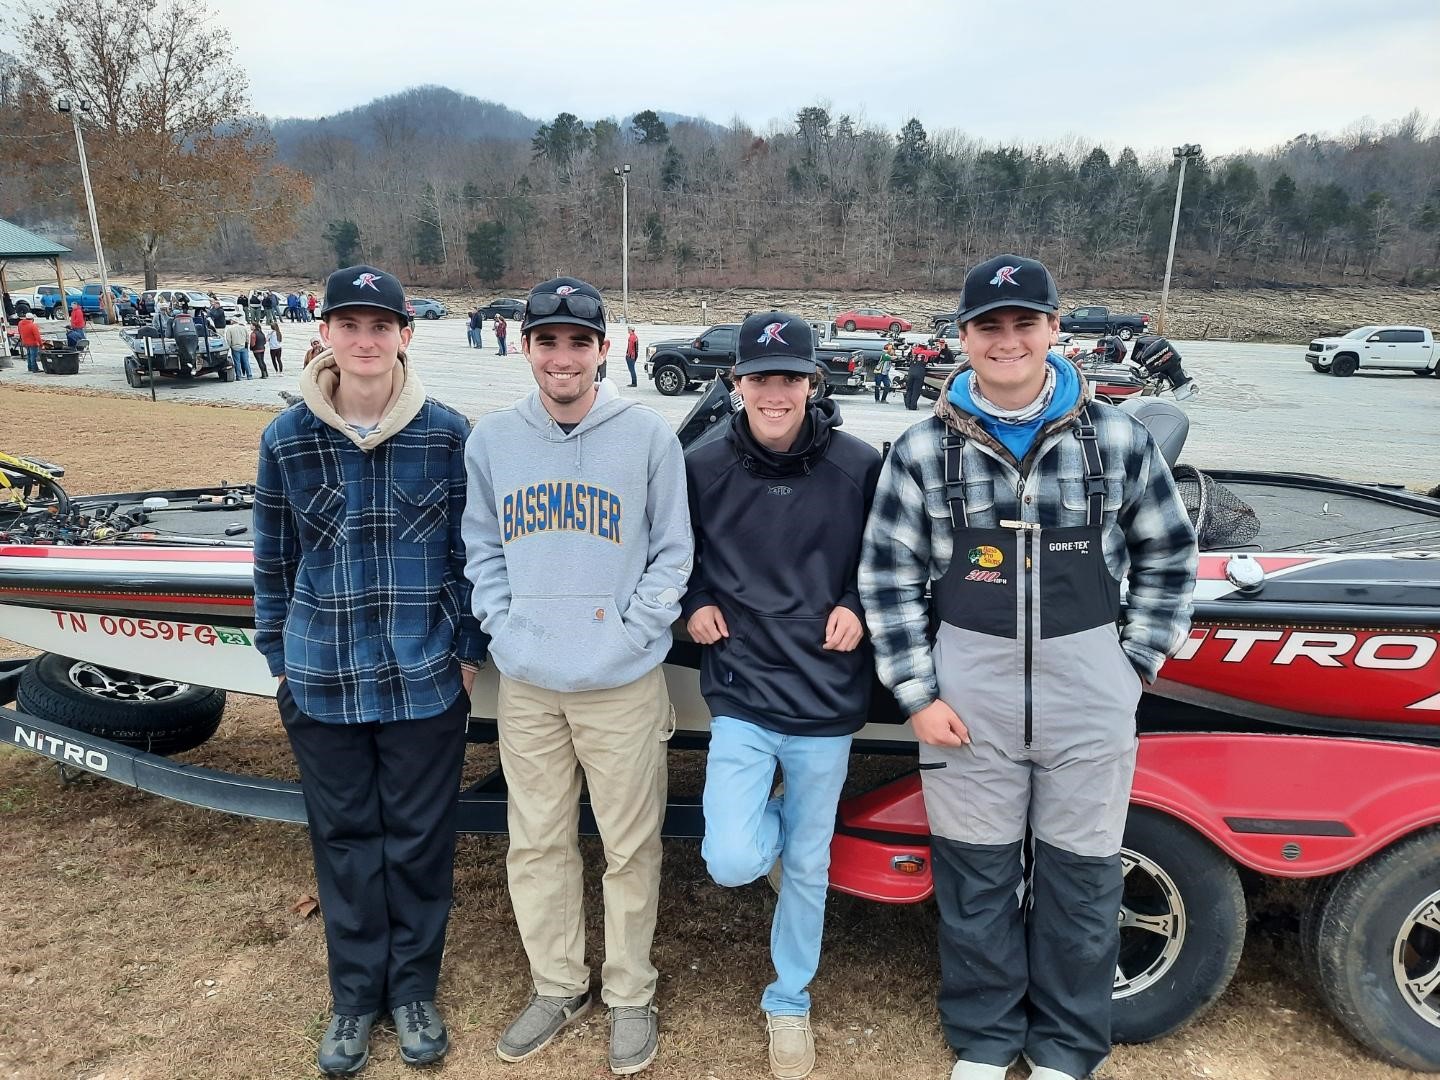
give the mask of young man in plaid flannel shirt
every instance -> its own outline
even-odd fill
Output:
[[[256,643],[279,682],[277,702],[301,772],[327,944],[334,1014],[321,1042],[317,1065],[329,1075],[356,1073],[368,1060],[370,1027],[381,1009],[392,1011],[403,1061],[414,1066],[438,1061],[448,1051],[448,1037],[434,1001],[451,900],[456,808],[471,687],[486,641],[472,615],[460,528],[467,490],[463,454],[469,426],[463,416],[429,399],[404,353],[411,336],[402,288],[395,278],[371,266],[337,270],[327,282],[320,334],[327,347],[300,375],[303,401],[280,415],[262,436],[254,513]]]
[[[952,375],[931,417],[908,429],[895,444],[881,475],[865,537],[858,583],[881,677],[908,714],[917,735],[940,915],[941,1019],[956,1059],[952,1080],[1001,1080],[1021,1052],[1030,1060],[1032,1080],[1075,1080],[1096,1070],[1110,1051],[1110,1010],[1123,879],[1119,855],[1136,753],[1135,711],[1142,689],[1187,635],[1197,555],[1195,536],[1165,461],[1143,424],[1124,411],[1098,402],[1074,365],[1049,352],[1058,332],[1058,294],[1047,268],[1033,260],[1003,254],[972,269],[963,286],[958,322],[972,369]],[[1028,830],[1030,878],[1022,905],[1022,853]],[[1129,584],[1122,617],[1120,581]]]

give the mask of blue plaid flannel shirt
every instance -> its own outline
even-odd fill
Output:
[[[298,404],[280,415],[262,435],[253,518],[256,642],[274,676],[285,675],[298,708],[320,722],[363,723],[431,717],[450,707],[462,691],[458,661],[481,663],[487,640],[472,614],[460,525],[467,491],[463,452],[470,425],[461,414],[429,399],[409,425],[367,452]]]

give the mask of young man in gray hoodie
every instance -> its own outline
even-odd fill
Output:
[[[509,788],[509,887],[534,986],[530,1002],[500,1038],[496,1054],[507,1063],[529,1058],[591,1008],[578,834],[582,769],[605,850],[605,952],[602,997],[611,1010],[610,1067],[618,1075],[640,1072],[654,1060],[658,1044],[657,974],[649,958],[658,904],[662,822],[667,790],[665,743],[673,728],[673,712],[661,669],[689,576],[693,551],[683,458],[676,437],[657,412],[622,399],[613,384],[595,380],[608,349],[602,299],[592,285],[559,277],[531,290],[522,323],[522,346],[538,387],[514,406],[482,417],[467,444],[468,502],[463,523],[475,615],[491,638],[490,655],[500,674],[498,745]]]

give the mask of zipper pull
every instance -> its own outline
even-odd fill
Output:
[[[1041,528],[1039,524],[1025,521],[1002,519],[999,523],[999,527],[1017,530],[1022,530],[1037,531]]]

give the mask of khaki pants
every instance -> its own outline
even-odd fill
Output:
[[[663,674],[659,668],[629,684],[613,689],[557,693],[501,676],[498,721],[501,762],[507,780],[510,845],[507,860],[510,893],[536,992],[548,996],[573,996],[588,989],[590,973],[585,961],[582,869],[578,837],[582,769],[605,852],[606,870],[603,879],[605,958],[602,970],[602,998],[607,1006],[643,1005],[653,999],[658,974],[649,960],[657,913],[662,848],[660,834],[667,796],[666,744],[675,724]]]

